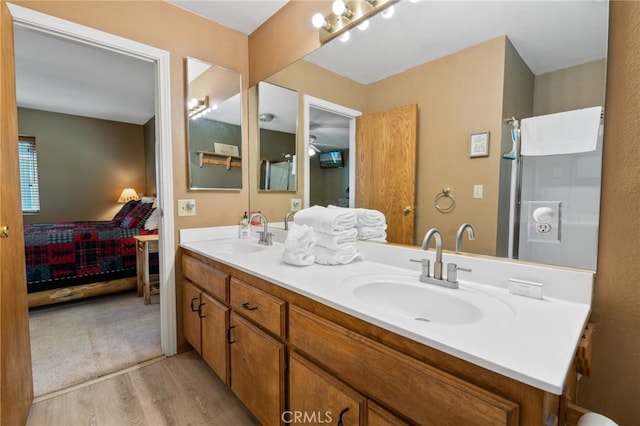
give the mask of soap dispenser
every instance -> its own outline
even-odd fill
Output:
[[[249,218],[246,211],[245,211],[239,225],[239,238],[244,239],[248,239],[251,235],[251,231],[249,222]]]

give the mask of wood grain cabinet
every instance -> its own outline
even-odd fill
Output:
[[[215,269],[197,260],[187,256],[183,256],[183,299],[183,326],[185,338],[219,377],[223,381],[227,384],[229,383],[229,353],[227,341],[227,334],[229,327],[229,308],[223,303],[227,297],[228,289],[229,275]]]
[[[263,425],[282,425],[282,416],[285,410],[285,346],[284,342],[286,322],[286,303],[280,299],[264,292],[239,279],[232,277],[230,281],[230,294],[231,319],[229,337],[231,377],[230,382],[231,389]]]
[[[295,352],[290,352],[289,371],[289,409],[286,413],[285,420],[292,423],[321,424],[341,424],[345,426],[355,426],[364,424],[365,403],[366,398],[336,379]]]
[[[284,344],[270,336],[255,325],[235,312],[231,312],[230,349],[230,363],[231,369],[230,388],[261,423],[266,426],[281,424],[281,416],[285,409],[285,394],[284,390],[285,376],[285,348]]]

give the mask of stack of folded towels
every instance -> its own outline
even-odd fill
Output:
[[[299,225],[292,223],[288,231],[284,244],[283,260],[285,263],[297,266],[308,266],[314,263],[315,257],[313,253],[314,247],[316,242],[313,229],[309,226],[305,225]]]
[[[341,207],[330,205],[329,208],[334,209],[342,209],[351,210],[356,213],[356,223],[355,228],[358,234],[358,239],[381,242],[386,242],[387,235],[386,232],[387,226],[385,217],[383,213],[377,210],[361,208],[349,209]]]
[[[331,209],[319,206],[314,206],[297,212],[294,218],[296,225],[305,225],[313,228],[315,236],[315,245],[313,249],[313,254],[315,258],[315,263],[330,265],[346,264],[363,257],[358,252],[357,242],[358,232],[355,228],[357,219],[355,211],[347,209]]]

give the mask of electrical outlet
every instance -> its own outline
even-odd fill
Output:
[[[297,211],[301,210],[302,206],[302,204],[301,199],[296,198],[292,198],[291,201],[291,210],[293,211]]]
[[[527,214],[523,221],[527,228],[527,241],[547,243],[559,243],[561,239],[561,211],[562,203],[559,201],[526,201],[525,207]]]
[[[545,234],[551,232],[551,231],[552,228],[550,224],[546,223],[538,223],[535,225],[535,229],[537,233],[540,233]]]
[[[195,200],[191,199],[179,199],[178,202],[178,216],[196,216],[196,204]]]

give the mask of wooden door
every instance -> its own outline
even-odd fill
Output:
[[[206,293],[202,293],[201,297],[202,307],[201,321],[202,339],[202,357],[223,382],[224,381],[228,386],[228,347],[226,337],[229,324],[229,308],[220,303]]]
[[[202,355],[202,347],[201,322],[198,312],[198,308],[201,302],[200,295],[202,294],[201,290],[196,287],[187,280],[183,280],[183,294],[182,299],[183,309],[183,327],[184,337],[199,354]]]
[[[414,244],[416,167],[417,149],[417,105],[414,104],[370,114],[366,114],[356,118],[356,207],[364,207],[378,210],[385,214],[387,223],[387,241],[397,243]]]
[[[27,419],[33,398],[33,390],[29,333],[24,240],[18,162],[18,133],[14,59],[13,22],[5,2],[0,3],[0,85],[0,103],[2,124],[0,128],[0,330],[0,423],[10,425],[25,424]]]
[[[292,418],[283,420],[293,420],[292,423],[337,424],[342,424],[346,426],[355,426],[364,424],[364,418],[365,397],[343,384],[318,367],[294,352],[290,352],[289,393],[289,409],[293,417],[302,413],[303,419]]]
[[[231,311],[230,318],[231,330],[230,337],[231,341],[230,346],[230,385],[231,389],[260,422],[266,426],[282,424],[281,418],[284,408],[284,356],[285,352],[284,345],[271,337],[245,319]]]

